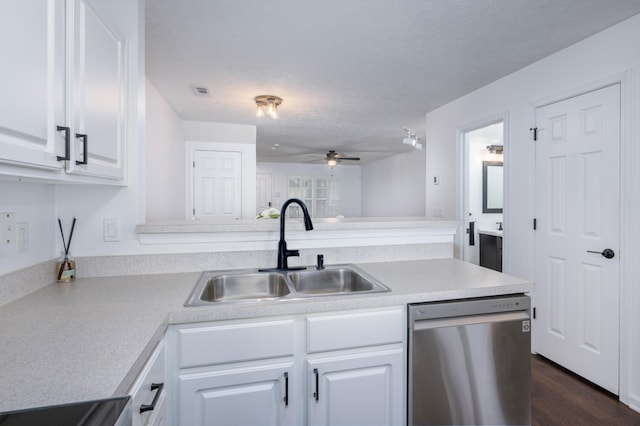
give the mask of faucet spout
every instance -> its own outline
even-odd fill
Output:
[[[293,203],[298,204],[301,208],[303,213],[305,229],[307,231],[313,230],[313,225],[307,207],[302,200],[295,198],[291,198],[284,202],[281,208],[280,217],[280,238],[278,246],[277,265],[277,270],[301,269],[299,268],[289,268],[288,263],[288,257],[299,256],[299,250],[288,250],[285,235],[285,212],[288,206]]]

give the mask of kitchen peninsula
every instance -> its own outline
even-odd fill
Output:
[[[356,264],[363,270],[390,288],[392,292],[358,296],[334,296],[285,302],[272,301],[230,304],[215,304],[194,309],[182,306],[189,292],[199,278],[199,273],[164,274],[110,277],[80,278],[72,283],[54,283],[17,300],[0,307],[0,322],[5,330],[0,355],[0,373],[5,384],[0,392],[0,411],[85,400],[126,394],[156,344],[163,339],[167,326],[191,323],[288,316],[327,312],[370,310],[404,306],[408,303],[445,300],[527,292],[533,288],[531,283],[453,259],[438,259]]]

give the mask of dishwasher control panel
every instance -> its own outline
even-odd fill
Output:
[[[430,319],[464,316],[516,311],[528,311],[531,305],[530,298],[523,294],[457,300],[434,302],[428,302],[409,305],[409,324],[414,321]]]

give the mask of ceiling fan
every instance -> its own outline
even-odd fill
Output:
[[[337,164],[339,162],[343,160],[359,161],[361,159],[358,157],[352,157],[337,153],[335,150],[330,150],[323,159],[332,170]]]

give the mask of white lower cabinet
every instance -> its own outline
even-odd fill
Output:
[[[404,352],[401,347],[387,350],[313,359],[308,361],[308,379],[310,386],[309,392],[312,396],[308,403],[307,422],[308,426],[317,425],[383,426],[403,424],[404,412],[403,368]]]
[[[170,394],[172,403],[172,424],[184,426],[215,425],[400,425],[405,423],[406,367],[405,355],[406,331],[406,310],[402,307],[375,311],[345,312],[269,319],[228,321],[199,325],[171,326],[168,335],[169,370],[173,376]]]
[[[181,374],[179,378],[180,412],[180,425],[257,425],[268,426],[295,425],[295,407],[293,403],[297,398],[290,398],[289,376],[293,371],[293,360],[282,363],[262,363],[252,366],[224,368],[220,370],[189,374]]]
[[[162,340],[152,353],[130,390],[132,405],[132,426],[159,426],[171,424],[166,419],[165,364],[165,346]]]

